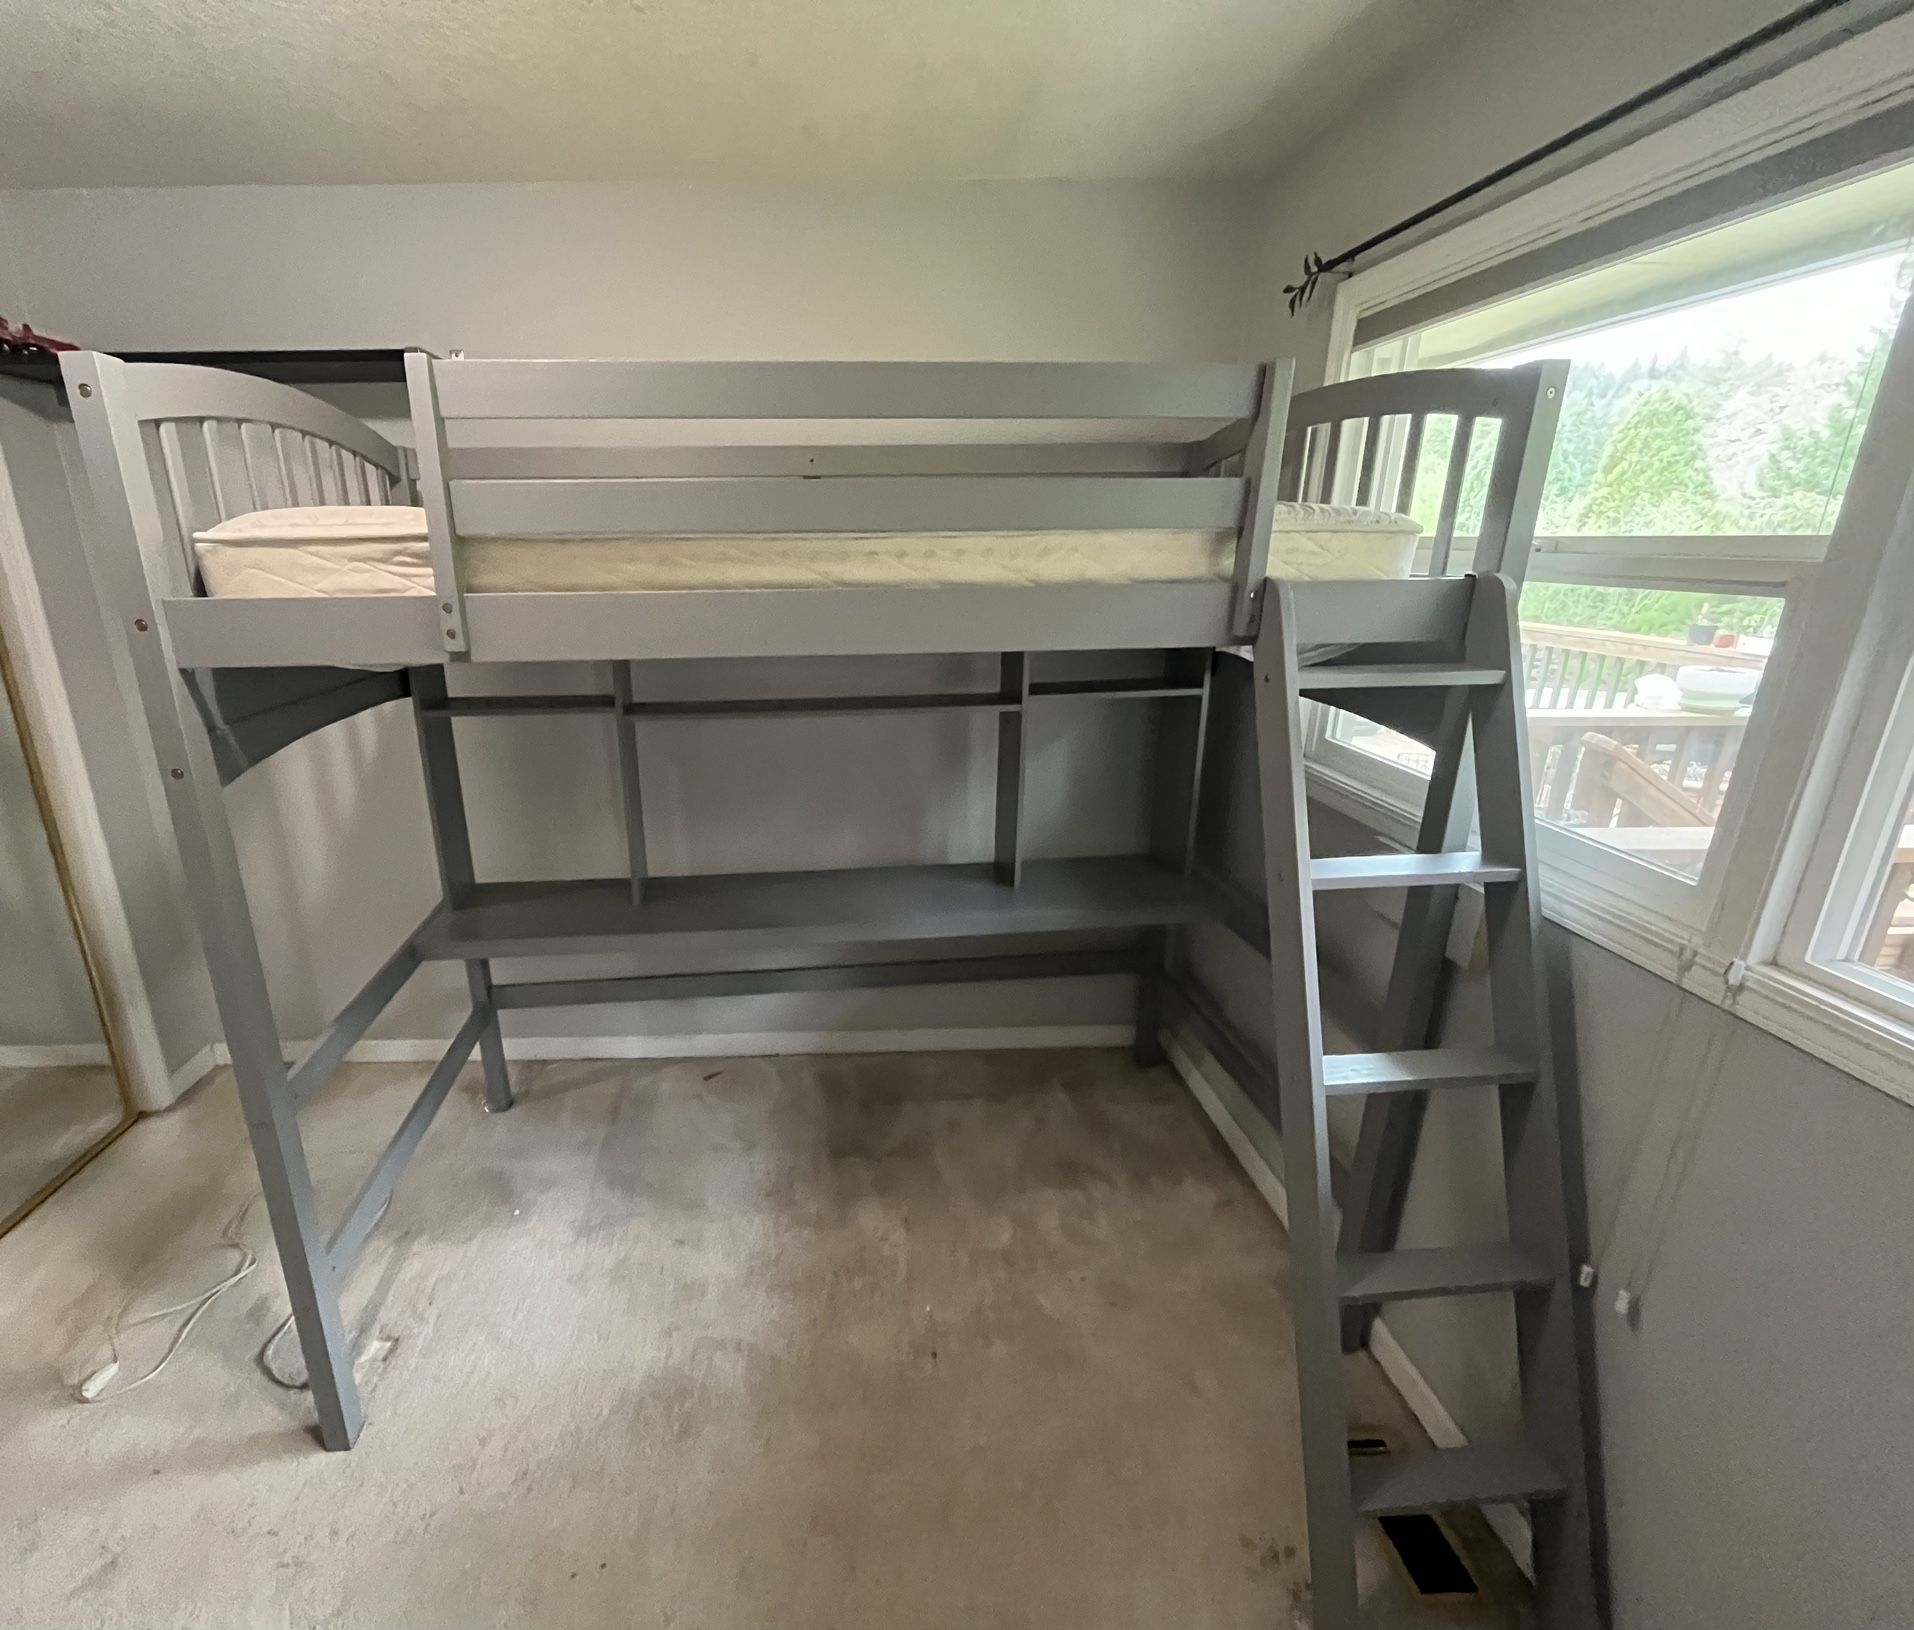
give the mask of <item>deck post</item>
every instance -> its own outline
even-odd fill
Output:
[[[408,670],[438,865],[447,904],[454,908],[464,901],[475,883],[475,876],[452,718],[443,708],[447,695],[444,668],[433,666]],[[477,1043],[483,1067],[487,1110],[500,1114],[514,1105],[498,1015],[493,1002],[489,960],[476,958],[464,961],[473,1012],[487,1015]]]

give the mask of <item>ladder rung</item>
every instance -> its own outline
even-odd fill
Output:
[[[1310,860],[1311,885],[1318,891],[1401,887],[1422,887],[1516,881],[1521,875],[1520,867],[1489,862],[1479,851],[1465,851],[1449,853],[1413,853],[1324,857]]]
[[[1327,1054],[1322,1058],[1325,1094],[1335,1096],[1527,1082],[1534,1079],[1535,1069],[1510,1055],[1487,1049],[1428,1049],[1390,1052]]]
[[[1491,1444],[1381,1456],[1351,1456],[1350,1467],[1354,1509],[1361,1515],[1382,1516],[1462,1505],[1475,1505],[1557,1497],[1567,1492],[1565,1480],[1525,1444]]]
[[[1547,1285],[1556,1276],[1509,1244],[1496,1244],[1410,1249],[1340,1258],[1336,1266],[1340,1301],[1352,1304],[1371,1304],[1431,1297],[1472,1295]]]
[[[1299,690],[1305,694],[1354,689],[1439,689],[1457,687],[1484,687],[1502,684],[1508,676],[1500,668],[1462,664],[1420,663],[1387,665],[1307,665],[1299,669]]]

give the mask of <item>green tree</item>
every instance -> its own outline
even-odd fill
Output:
[[[1785,533],[1818,533],[1830,530],[1853,468],[1863,426],[1867,421],[1879,386],[1879,341],[1857,359],[1853,369],[1841,386],[1839,396],[1813,428],[1785,427],[1760,467],[1754,483],[1756,514],[1766,528]]]
[[[1639,381],[1595,364],[1578,363],[1572,368],[1556,433],[1537,531],[1542,535],[1575,533],[1580,512],[1598,473],[1610,441],[1640,389]]]
[[[1718,525],[1720,506],[1707,455],[1701,411],[1686,394],[1658,385],[1636,398],[1609,443],[1579,514],[1579,530],[1596,535],[1650,535],[1706,532]]]
[[[1783,603],[1771,597],[1718,595],[1684,590],[1637,589],[1597,585],[1553,583],[1531,580],[1522,588],[1521,613],[1525,622],[1667,637],[1682,637],[1699,621],[1743,634],[1773,636],[1778,625]]]

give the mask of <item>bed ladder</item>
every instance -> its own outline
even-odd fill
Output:
[[[1355,1545],[1357,1519],[1455,1507],[1526,1503],[1531,1518],[1539,1624],[1546,1630],[1590,1630],[1604,1621],[1588,1499],[1591,1476],[1565,1182],[1567,1173],[1539,953],[1535,850],[1513,582],[1496,574],[1475,578],[1454,661],[1394,655],[1407,647],[1369,647],[1346,660],[1306,664],[1300,656],[1294,592],[1272,579],[1253,655],[1278,1077],[1315,1630],[1349,1630],[1378,1621],[1360,1616]],[[1326,1104],[1336,1096],[1432,1093],[1471,1085],[1498,1088],[1508,1225],[1505,1242],[1338,1253]],[[1516,1442],[1352,1458],[1343,1333],[1347,1311],[1404,1299],[1512,1294],[1524,1429]],[[1328,890],[1405,889],[1405,955],[1445,956],[1447,910],[1417,913],[1415,903],[1467,884],[1483,889],[1493,1023],[1491,1045],[1325,1056],[1319,997],[1314,896]],[[1412,716],[1438,752],[1417,850],[1399,854],[1312,859],[1303,773],[1301,700],[1308,696],[1390,719]],[[1480,850],[1468,849],[1474,805],[1479,806]],[[1474,799],[1462,768],[1472,745]]]

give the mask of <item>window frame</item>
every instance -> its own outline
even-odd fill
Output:
[[[1796,823],[1791,886],[1767,902],[1768,931],[1757,925],[1754,953],[1782,974],[1874,1011],[1914,1032],[1914,981],[1881,972],[1851,956],[1884,881],[1884,863],[1906,826],[1914,787],[1914,624],[1902,610],[1914,595],[1914,406],[1914,377],[1890,409],[1896,420],[1883,425],[1877,440],[1887,442],[1899,435],[1906,452],[1861,494],[1866,509],[1851,522],[1857,568],[1827,596],[1823,611],[1830,641],[1839,630],[1836,613],[1846,611],[1850,653],[1831,695]],[[1896,344],[1907,375],[1914,374],[1914,323],[1906,322]],[[1869,530],[1879,531],[1878,559],[1866,552]]]
[[[1646,586],[1779,594],[1787,601],[1770,665],[1792,675],[1755,714],[1699,880],[1688,884],[1559,828],[1539,827],[1543,909],[1559,923],[1914,1106],[1914,985],[1842,961],[1884,845],[1908,812],[1890,796],[1914,771],[1891,753],[1914,752],[1914,621],[1899,629],[1888,608],[1914,603],[1914,301],[1894,336],[1847,497],[1829,538],[1691,538],[1656,559],[1649,539],[1627,566]],[[1604,221],[1660,211],[1665,237],[1688,236],[1778,201],[1761,184],[1760,165],[1812,147],[1848,149],[1849,170],[1817,177],[1808,192],[1914,157],[1914,17],[1883,24],[1675,126],[1430,237],[1342,281],[1333,294],[1325,378],[1347,376],[1359,318],[1442,290]],[[1311,792],[1397,841],[1412,840],[1421,779],[1327,738],[1326,710],[1314,708],[1308,735]],[[1614,539],[1599,559],[1580,539],[1539,539],[1528,576],[1542,580],[1617,582]],[[1671,222],[1667,205],[1692,197],[1714,209]],[[1892,128],[1900,145],[1862,153],[1857,144]],[[1897,689],[1872,677],[1885,671],[1907,675]]]
[[[1801,658],[1802,607],[1829,543],[1827,535],[1744,537],[1721,534],[1654,538],[1538,537],[1526,580],[1776,596],[1785,602],[1770,663],[1778,671]],[[1538,851],[1557,888],[1601,899],[1609,912],[1626,908],[1698,933],[1721,902],[1737,829],[1751,793],[1745,788],[1771,737],[1773,708],[1758,707],[1751,713],[1736,770],[1698,875],[1688,878],[1555,824],[1537,822]],[[1407,811],[1420,803],[1425,778],[1335,739],[1332,709],[1312,704],[1305,732],[1305,758],[1333,775]],[[1466,570],[1467,543],[1458,540],[1455,561]]]

